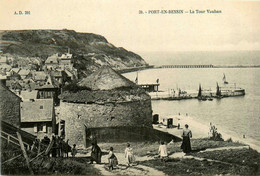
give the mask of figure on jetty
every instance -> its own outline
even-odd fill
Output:
[[[185,128],[183,129],[183,133],[182,135],[183,139],[182,143],[181,148],[183,151],[183,152],[187,154],[191,152],[191,149],[190,138],[192,138],[192,133],[190,129],[187,128],[190,127],[186,124],[185,123]]]
[[[125,151],[125,158],[127,158],[128,167],[129,165],[130,167],[132,163],[135,162],[135,158],[133,153],[133,149],[131,148],[129,143],[128,143],[126,148]]]
[[[110,150],[108,156],[108,160],[109,166],[108,164],[109,170],[111,170],[109,169],[113,170],[115,166],[116,167],[118,165],[118,161],[116,156],[115,155],[113,151],[113,147],[110,147]]]
[[[100,148],[97,144],[97,142],[95,139],[92,143],[91,156],[91,164],[92,164],[94,160],[98,165],[99,163],[100,165],[101,161],[102,152]]]

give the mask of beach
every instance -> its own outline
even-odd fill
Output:
[[[182,132],[183,129],[185,124],[189,124],[189,128],[192,132],[192,138],[194,139],[205,138],[209,138],[210,124],[208,125],[203,124],[195,120],[195,117],[190,116],[178,115],[169,115],[171,116],[167,116],[167,118],[172,118],[173,120],[173,126],[178,126],[178,122],[180,125],[180,130],[176,127],[172,128],[168,128],[164,125],[153,125],[153,128],[162,131],[167,132],[181,138]],[[251,138],[246,138],[240,137],[230,134],[231,132],[226,131],[223,129],[216,126],[218,132],[221,133],[222,137],[225,141],[231,139],[232,139],[233,142],[237,142],[248,145],[253,149],[259,152],[260,152],[260,146],[256,144],[258,142],[257,141]],[[160,118],[159,122],[163,120],[161,119]]]

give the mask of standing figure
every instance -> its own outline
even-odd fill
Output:
[[[73,144],[73,148],[71,149],[71,153],[72,157],[76,157],[75,156],[77,153],[76,144]]]
[[[125,151],[125,158],[127,158],[127,162],[129,167],[131,164],[132,163],[136,160],[135,159],[133,152],[133,149],[131,148],[129,143],[128,143],[126,148]]]
[[[182,149],[185,154],[186,152],[186,154],[191,152],[191,149],[190,138],[192,138],[192,134],[191,130],[188,129],[189,126],[186,124],[185,125],[185,129],[184,127],[183,133],[182,135],[183,139],[182,143],[181,148]]]
[[[71,152],[71,148],[68,143],[69,139],[67,139],[66,143],[64,140],[63,143],[62,148],[64,153],[64,157],[68,157],[68,153]],[[74,145],[76,145],[75,143]]]
[[[52,157],[56,157],[57,153],[57,146],[56,139],[55,135],[52,135],[52,139],[53,143],[51,150]]]
[[[161,160],[162,161],[166,161],[167,157],[168,157],[168,153],[166,144],[162,141],[160,147],[159,145],[159,150],[158,150]]]
[[[108,160],[109,166],[108,164],[109,170],[111,170],[109,169],[113,170],[115,166],[116,167],[118,165],[118,161],[116,156],[115,156],[113,151],[113,147],[110,147],[110,150],[108,156]]]
[[[97,164],[99,164],[101,163],[101,160],[102,152],[100,148],[97,144],[96,139],[92,144],[91,155],[91,159],[92,157],[91,162],[92,164],[94,160]]]

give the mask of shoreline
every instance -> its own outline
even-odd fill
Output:
[[[173,118],[173,126],[177,126],[179,122],[180,126],[180,129],[174,128],[166,128],[166,126],[157,127],[159,126],[157,125],[153,125],[154,129],[156,129],[162,131],[167,132],[174,135],[178,137],[181,137],[182,131],[185,124],[189,124],[189,128],[192,132],[192,138],[196,139],[199,138],[208,138],[209,136],[210,125],[201,124],[203,123],[196,121],[193,117],[189,116],[177,115],[171,115],[166,118]],[[231,134],[226,130],[225,130],[216,126],[218,132],[221,133],[222,137],[225,141],[231,138],[233,142],[238,142],[243,144],[248,145],[253,149],[260,153],[260,146],[256,144],[254,144],[258,142],[254,139],[250,138],[244,138],[236,136]],[[163,120],[161,119],[158,121],[160,122]]]

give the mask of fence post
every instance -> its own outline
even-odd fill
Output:
[[[9,146],[10,141],[10,137],[11,136],[7,135],[7,142]]]
[[[15,132],[17,133],[17,135],[21,149],[26,160],[26,163],[31,175],[33,175],[34,174],[32,169],[31,168],[29,163],[29,159],[26,152],[22,139],[22,138],[19,132]]]

